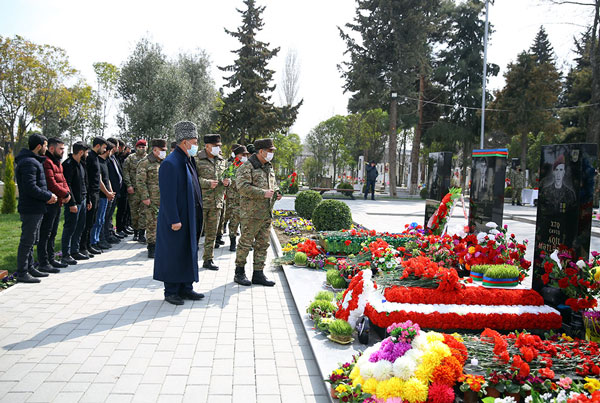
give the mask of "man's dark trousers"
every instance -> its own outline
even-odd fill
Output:
[[[127,192],[122,192],[119,196],[118,194],[117,202],[116,225],[116,231],[121,232],[125,230],[127,226],[127,209],[128,211]]]
[[[65,206],[64,217],[64,222],[62,240],[62,253],[63,257],[71,255],[79,251],[79,245],[82,234],[85,228],[86,220],[86,200],[84,199],[78,206],[77,204],[78,210],[76,214],[69,211],[69,206]]]
[[[113,229],[113,218],[115,210],[117,206],[118,198],[116,198],[109,202],[107,208],[104,222],[104,226],[102,232],[103,233],[102,240],[105,241],[109,238]]]
[[[21,276],[28,272],[28,270],[33,268],[33,249],[35,244],[39,241],[40,227],[44,214],[20,214],[22,223],[21,232],[21,236],[17,256],[17,275]]]
[[[40,226],[39,240],[37,248],[38,261],[41,267],[48,265],[50,260],[55,260],[55,255],[54,244],[60,218],[60,206],[58,202],[51,205],[48,205]]]
[[[369,181],[367,181],[366,184],[364,198],[366,200],[369,192],[370,194],[371,192],[371,196],[372,200],[374,200],[375,184],[375,182]]]
[[[91,243],[90,238],[91,230],[96,220],[96,215],[98,208],[99,199],[99,195],[94,195],[88,200],[92,203],[92,208],[86,212],[86,224],[79,244],[81,249],[87,250]]]

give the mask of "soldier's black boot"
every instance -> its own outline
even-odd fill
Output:
[[[216,239],[215,243],[219,245],[224,245],[225,243],[222,239],[222,235],[218,235],[216,238]]]
[[[244,267],[236,267],[235,272],[234,282],[239,284],[243,286],[249,286],[252,284],[251,283],[246,276]]]
[[[253,273],[252,280],[252,284],[256,284],[266,286],[274,286],[275,282],[272,281],[267,279],[262,270],[254,270]]]
[[[133,241],[138,241],[139,237],[138,239],[139,235],[139,231],[137,230],[132,231],[134,232],[133,237]]]
[[[155,244],[148,244],[148,248],[147,246],[148,252],[148,258],[154,258],[155,256]]]
[[[144,228],[143,230],[139,230],[138,238],[138,242],[142,243],[146,243],[145,230]]]
[[[236,237],[234,236],[230,236],[230,245],[229,250],[233,252],[234,251],[236,251]]]
[[[219,270],[219,267],[215,265],[212,259],[208,259],[210,260],[205,260],[203,264],[203,268],[211,270]]]

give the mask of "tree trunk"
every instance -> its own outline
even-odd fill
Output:
[[[421,136],[422,132],[423,112],[424,81],[424,75],[420,74],[420,82],[418,110],[419,120],[415,132],[411,154],[411,173],[410,188],[409,190],[410,194],[417,194],[418,186],[418,170]]]
[[[404,183],[404,174],[406,158],[405,154],[406,150],[406,143],[407,131],[405,130],[404,129],[403,134],[402,154],[401,161],[400,182],[401,187]]]
[[[396,184],[397,160],[397,98],[393,95],[390,107],[390,130],[389,153],[389,188],[391,197],[397,197]]]
[[[596,0],[595,7],[594,21],[592,31],[592,47],[590,53],[590,58],[592,73],[591,103],[596,104],[600,102],[600,25],[600,1]],[[600,108],[596,106],[590,109],[590,116],[586,138],[586,142],[598,144],[600,143]]]
[[[527,168],[527,159],[528,137],[528,133],[524,130],[522,134],[521,135],[520,143],[521,149],[521,159],[520,163],[523,170],[524,172]]]

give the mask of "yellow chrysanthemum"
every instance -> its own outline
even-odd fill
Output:
[[[433,354],[440,356],[440,360],[451,355],[451,351],[450,349],[445,343],[441,342],[434,342],[430,344],[430,352]]]
[[[463,338],[460,334],[456,333],[454,333],[450,335],[452,336],[458,341],[462,343],[464,343],[464,339]]]
[[[591,269],[591,273],[593,277],[593,278],[596,282],[600,282],[600,266],[597,266]]]
[[[440,356],[433,354],[424,354],[421,364],[417,368],[415,372],[415,377],[424,382],[430,382],[432,379],[432,374],[436,367],[440,365],[441,361]]]
[[[400,378],[393,377],[388,380],[387,388],[388,390],[389,397],[401,397],[404,385],[404,380],[403,382]]]
[[[352,370],[350,374],[349,373],[349,377],[351,380],[355,380],[358,377],[360,376],[360,371],[358,365],[355,365]]]
[[[441,334],[437,332],[428,332],[427,335],[427,341],[430,343],[437,341],[443,342],[444,340],[444,336]]]
[[[584,386],[585,389],[590,393],[592,393],[596,391],[596,390],[600,390],[600,381],[596,379],[587,377],[583,379],[587,382]]]
[[[363,385],[365,382],[363,378],[360,375],[354,379],[352,383],[353,387],[355,387],[360,384],[361,385]]]
[[[413,377],[404,383],[402,389],[402,398],[407,401],[411,403],[422,402],[426,401],[428,396],[428,388],[426,384],[418,379]]]
[[[343,393],[347,391],[348,389],[346,385],[342,384],[341,384],[337,386],[335,390],[339,393]]]
[[[365,392],[373,395],[375,394],[378,387],[378,381],[374,378],[370,378],[367,380],[362,384],[364,393]]]

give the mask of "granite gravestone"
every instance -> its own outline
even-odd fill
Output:
[[[597,144],[562,144],[543,146],[541,151],[539,189],[535,240],[533,288],[539,291],[544,287],[541,278],[544,272],[540,257],[542,251],[549,254],[558,248],[570,250],[575,257],[589,258],[589,254],[595,169],[598,149]]]
[[[486,232],[490,229],[485,225],[490,222],[495,222],[499,228],[502,224],[504,201],[504,195],[507,159],[508,153],[508,149],[489,149],[487,150],[474,150],[472,156],[472,175],[470,193],[469,228],[471,232]]]
[[[448,192],[450,186],[452,162],[452,152],[436,152],[429,154],[428,169],[427,195],[425,213],[425,226],[427,226],[429,219],[436,211],[442,199]]]

